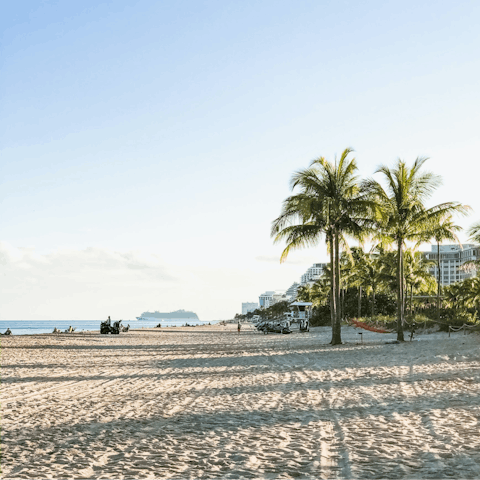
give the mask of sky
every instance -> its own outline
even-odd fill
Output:
[[[286,263],[278,262],[284,245],[273,245],[270,228],[288,194],[291,175],[321,155],[332,160],[347,147],[354,148],[361,178],[373,175],[379,164],[393,165],[399,157],[411,164],[418,155],[430,157],[425,168],[443,176],[443,183],[430,202],[457,201],[472,206],[472,215],[457,222],[465,228],[480,219],[479,174],[480,66],[479,1],[209,1],[89,1],[21,1],[2,4],[0,59],[0,319],[69,319],[134,318],[146,310],[193,310],[204,320],[232,318],[243,302],[254,301],[266,290],[286,289],[315,262],[328,261],[325,245],[292,253]]]

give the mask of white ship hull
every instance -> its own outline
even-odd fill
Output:
[[[185,317],[185,318],[176,317],[172,318],[164,317],[166,318],[154,317],[137,317],[135,318],[139,321],[192,321],[196,322],[200,321],[198,319]]]

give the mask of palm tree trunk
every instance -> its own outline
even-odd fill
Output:
[[[331,235],[329,239],[330,249],[330,275],[331,279],[330,292],[330,310],[331,316],[332,334],[332,338],[331,343],[333,343],[335,326],[336,316],[336,310],[335,291],[336,283],[334,261],[334,243],[333,238]]]
[[[398,284],[397,293],[397,341],[404,341],[403,325],[404,321],[404,295],[403,291],[404,287],[403,270],[403,244],[402,240],[398,240],[397,261],[397,280]]]
[[[339,314],[340,318],[343,318],[343,288],[340,287],[339,292],[339,304],[338,308],[339,310]]]
[[[441,277],[440,248],[439,242],[437,242],[437,295],[437,320],[441,319],[440,318],[440,306],[441,286]]]
[[[341,316],[340,311],[338,307],[340,303],[340,261],[339,234],[338,230],[335,230],[334,235],[334,242],[335,252],[334,256],[335,264],[334,266],[336,279],[335,292],[335,296],[334,294],[336,305],[337,305],[334,326],[332,334],[332,345],[342,344],[341,337]]]
[[[359,286],[358,303],[358,318],[361,318],[361,311],[362,293],[362,286]]]

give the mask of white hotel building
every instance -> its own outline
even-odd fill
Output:
[[[301,282],[300,282],[302,286],[308,284],[308,283],[312,283],[319,279],[323,273],[324,270],[327,265],[326,263],[317,263],[312,265],[305,273],[301,278]]]
[[[461,268],[467,261],[472,261],[477,260],[480,256],[480,246],[472,244],[465,244],[461,247],[458,245],[440,245],[440,283],[443,286],[469,278],[476,274],[476,269],[468,266]],[[438,280],[438,273],[437,262],[438,260],[437,245],[431,245],[431,252],[421,252],[429,260],[436,261],[435,266],[430,268],[430,273]]]
[[[259,304],[260,308],[268,308],[272,303],[273,305],[273,296],[274,296],[276,292],[274,291],[266,291],[266,292],[259,296]]]

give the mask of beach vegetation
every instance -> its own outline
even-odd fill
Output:
[[[383,165],[379,167],[375,173],[381,173],[384,185],[378,181],[371,178],[364,181],[363,186],[370,191],[372,198],[376,202],[375,218],[377,225],[374,236],[375,240],[385,247],[393,246],[396,252],[397,302],[397,341],[404,341],[405,305],[406,294],[405,269],[405,249],[409,241],[417,245],[432,239],[438,226],[444,221],[450,218],[453,213],[465,213],[469,208],[457,202],[448,202],[439,204],[432,207],[427,207],[426,203],[433,193],[441,185],[441,178],[433,173],[422,171],[426,158],[418,157],[410,168],[403,160],[398,160],[393,168]]]
[[[374,172],[381,175],[379,181],[372,178],[361,181],[357,176],[357,165],[355,159],[350,157],[352,149],[345,149],[338,161],[330,162],[323,157],[312,161],[309,167],[295,172],[291,180],[292,195],[284,200],[280,216],[272,222],[271,234],[275,243],[286,242],[279,261],[284,262],[291,251],[302,248],[315,247],[324,239],[330,259],[320,279],[298,289],[297,300],[313,302],[312,325],[325,325],[329,316],[332,329],[331,345],[341,344],[341,323],[347,319],[367,317],[376,322],[381,317],[390,318],[394,315],[397,340],[404,341],[404,324],[420,314],[437,322],[459,318],[475,323],[480,311],[480,277],[474,277],[446,287],[442,291],[439,255],[441,243],[447,241],[460,243],[457,235],[461,228],[452,220],[455,214],[466,215],[471,208],[458,202],[447,202],[427,207],[428,200],[441,184],[440,176],[423,169],[426,158],[418,157],[410,167],[401,159],[392,167],[382,165]],[[434,240],[437,245],[437,279],[430,274],[433,263],[418,251],[419,245]],[[480,244],[480,222],[468,229],[471,240]],[[480,261],[466,263],[463,268],[476,270]],[[364,251],[365,239],[373,245],[369,252]],[[349,238],[358,241],[359,245],[350,247],[348,243]]]
[[[285,301],[280,301],[266,308],[259,308],[255,310],[244,315],[240,314],[236,314],[234,318],[236,320],[252,319],[255,316],[259,316],[263,320],[270,320],[284,318],[286,313],[290,312],[289,306],[291,302],[287,300],[283,300]]]
[[[308,168],[300,170],[294,173],[291,180],[291,188],[295,193],[284,200],[281,213],[272,223],[271,233],[275,243],[285,242],[286,246],[279,261],[284,262],[292,250],[308,247],[316,247],[322,238],[325,239],[330,257],[330,309],[332,329],[331,345],[341,344],[341,327],[342,313],[340,308],[340,294],[342,286],[340,259],[342,249],[348,251],[347,237],[363,239],[370,231],[373,225],[372,217],[373,201],[367,190],[360,182],[356,174],[358,169],[355,158],[348,158],[352,150],[348,147],[342,153],[339,159],[331,162],[322,157],[313,160]]]

